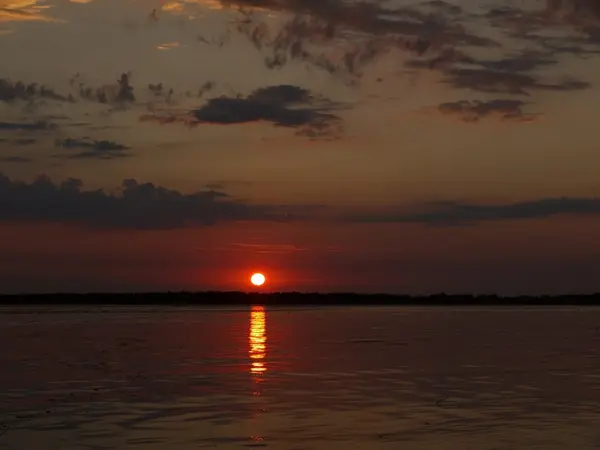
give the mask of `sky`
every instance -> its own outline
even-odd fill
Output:
[[[261,270],[269,279],[263,290],[331,292],[561,294],[600,292],[600,164],[598,122],[594,114],[600,101],[600,7],[597,0],[499,1],[448,0],[359,2],[331,0],[0,0],[0,293],[195,290],[247,290],[249,274]]]

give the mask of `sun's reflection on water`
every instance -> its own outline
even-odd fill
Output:
[[[249,343],[249,356],[251,361],[250,372],[255,375],[261,375],[267,371],[266,362],[267,341],[266,330],[266,314],[264,306],[253,306],[251,311],[250,320]]]

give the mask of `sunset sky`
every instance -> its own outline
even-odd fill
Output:
[[[0,292],[248,289],[248,275],[264,270],[270,290],[432,293],[554,294],[600,292],[600,123],[596,114],[600,104],[600,8],[596,0],[500,1],[449,0],[366,2],[334,0],[0,0]]]

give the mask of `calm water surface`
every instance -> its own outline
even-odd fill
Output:
[[[257,307],[236,309],[148,308],[5,308],[0,311],[0,449],[175,449],[268,447],[274,449],[478,449],[600,449],[600,309],[464,309],[364,308],[281,309]]]

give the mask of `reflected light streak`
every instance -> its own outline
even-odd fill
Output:
[[[251,311],[250,320],[249,343],[249,356],[251,361],[250,372],[253,374],[261,374],[267,371],[265,360],[267,347],[266,326],[266,314],[264,306],[253,306]]]

